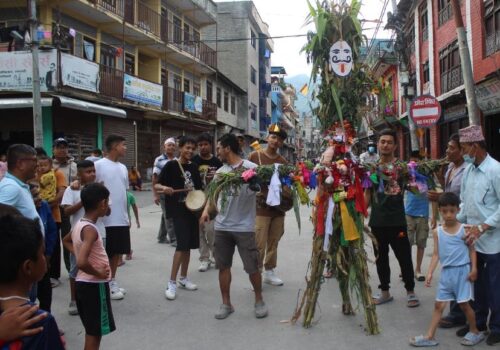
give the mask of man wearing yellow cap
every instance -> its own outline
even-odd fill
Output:
[[[259,269],[265,268],[263,282],[276,286],[283,286],[283,281],[277,276],[274,270],[277,264],[277,254],[278,244],[284,232],[284,223],[285,213],[277,209],[266,204],[268,190],[266,186],[257,197],[257,205],[256,224],[255,228],[257,245],[259,252]],[[282,146],[287,137],[287,133],[279,128],[277,124],[272,124],[269,129],[267,139],[267,147],[263,150],[257,150],[251,153],[248,159],[252,162],[261,165],[286,164],[287,160],[278,153],[279,148]]]

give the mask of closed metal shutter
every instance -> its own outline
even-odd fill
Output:
[[[136,147],[135,142],[135,128],[132,120],[128,119],[111,118],[107,117],[103,117],[103,146],[105,149],[105,141],[108,136],[112,134],[123,136],[126,140],[127,151],[125,156],[123,159],[119,160],[128,167],[135,166],[135,151]]]

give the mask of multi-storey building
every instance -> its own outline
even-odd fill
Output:
[[[217,23],[204,28],[202,32],[206,38],[217,38],[216,50],[217,54],[218,69],[238,86],[247,93],[242,102],[247,108],[245,115],[241,117],[241,126],[245,134],[251,138],[258,138],[264,135],[270,122],[271,108],[270,92],[271,88],[270,79],[270,61],[273,48],[273,41],[270,37],[268,26],[262,19],[252,1],[235,1],[231,2],[217,2]]]
[[[403,31],[407,40],[407,52],[410,62],[410,80],[414,85],[416,95],[431,94],[439,100],[443,110],[441,118],[438,123],[428,131],[427,144],[421,145],[428,147],[430,155],[434,158],[443,157],[449,136],[468,124],[468,119],[462,68],[458,47],[455,22],[450,0],[403,0],[398,3],[398,8],[404,19]],[[500,65],[500,0],[462,0],[460,3],[463,20],[466,30],[478,103],[481,110],[481,119],[490,152],[496,159],[500,158],[500,82],[498,74]],[[403,117],[407,115],[407,105],[400,99]]]
[[[175,136],[216,130],[218,108],[213,91],[208,90],[210,78],[217,72],[217,56],[215,50],[205,44],[201,33],[203,27],[216,24],[217,6],[210,0],[75,0],[61,2],[37,1],[37,9],[40,25],[35,36],[41,40],[40,73],[42,88],[44,147],[50,152],[52,140],[62,135],[70,141],[71,153],[78,158],[86,156],[93,147],[102,148],[105,137],[111,133],[119,133],[127,137],[128,149],[125,161],[126,165],[136,165],[144,172],[151,167],[154,158],[160,150],[161,140],[168,136]],[[2,139],[0,143],[0,152],[4,152],[9,143],[20,142],[33,143],[33,134],[31,87],[31,54],[21,51],[30,48],[12,32],[17,32],[23,37],[27,27],[26,20],[28,15],[25,1],[0,1],[0,52],[0,103],[2,118]]]

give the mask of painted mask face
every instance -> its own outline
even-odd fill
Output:
[[[352,54],[352,50],[348,43],[344,41],[340,40],[333,44],[330,50],[330,64],[333,70],[337,75],[342,76],[347,76],[351,72],[353,63]]]

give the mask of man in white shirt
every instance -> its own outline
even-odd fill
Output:
[[[164,153],[157,157],[154,162],[152,181],[153,187],[154,201],[156,205],[161,204],[162,216],[158,236],[158,243],[171,243],[174,247],[176,244],[176,238],[172,219],[169,214],[165,210],[165,195],[157,193],[154,187],[158,182],[159,175],[164,166],[171,160],[175,159],[176,145],[175,138],[171,137],[165,140],[164,145]]]
[[[119,300],[124,298],[124,290],[120,288],[115,279],[116,273],[120,258],[124,254],[130,254],[131,247],[130,238],[129,220],[127,208],[127,189],[129,184],[128,177],[128,172],[126,166],[118,161],[124,157],[127,149],[125,138],[119,135],[109,135],[106,139],[105,144],[107,151],[106,157],[94,163],[96,171],[96,181],[104,184],[110,192],[110,207],[111,211],[110,215],[103,218],[103,221],[106,228],[106,251],[110,260],[110,264],[112,275],[112,279],[110,283],[111,298],[115,300]]]

